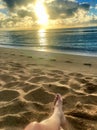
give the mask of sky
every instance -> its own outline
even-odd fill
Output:
[[[97,26],[97,0],[0,0],[0,29],[31,29],[50,28],[59,28],[74,27],[93,26]]]

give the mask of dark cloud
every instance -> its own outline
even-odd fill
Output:
[[[85,10],[88,11],[90,6],[88,3],[84,3],[80,4],[74,1],[62,0],[57,0],[53,1],[49,3],[46,4],[47,10],[48,13],[51,19],[64,18],[73,17],[74,15],[78,10],[79,9]]]
[[[35,2],[35,0],[3,0],[1,1],[5,2],[8,7],[8,8],[12,9],[16,6],[26,5],[30,3]]]
[[[84,10],[88,11],[90,7],[90,4],[86,3],[81,3],[83,4],[79,4],[79,8]]]
[[[48,14],[49,14],[51,19],[64,18],[68,16],[68,17],[72,16],[77,9],[78,7],[78,3],[77,2],[67,1],[61,0],[58,0],[54,1],[50,2],[52,3],[46,4]]]
[[[50,19],[54,19],[61,18],[63,19],[69,17],[73,17],[75,13],[78,9],[82,9],[88,11],[90,6],[88,3],[84,3],[80,4],[79,3],[75,1],[65,0],[54,0],[50,2],[48,2],[45,0],[45,4],[47,11],[48,14]],[[7,7],[12,11],[13,11],[14,7],[18,6],[22,7],[20,6],[24,6],[26,7],[29,3],[33,3],[37,0],[1,0],[6,3]],[[17,12],[20,17],[24,17],[28,15],[28,16],[31,15],[31,12],[30,12],[26,10],[22,10]],[[35,15],[33,11],[33,18],[35,18]]]
[[[23,18],[27,16],[32,17],[34,21],[35,19],[36,21],[36,17],[35,13],[27,10],[22,9],[17,11],[17,15],[21,18]]]

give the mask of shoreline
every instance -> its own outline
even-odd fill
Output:
[[[16,54],[12,54],[15,56],[16,55],[18,56],[17,59],[23,56],[27,58],[29,59],[27,59],[23,58],[26,60],[30,59],[29,62],[31,59],[31,58],[35,60],[36,64],[38,64],[42,66],[45,66],[46,68],[46,64],[49,66],[53,66],[57,69],[61,69],[61,68],[68,72],[70,71],[73,72],[81,72],[87,74],[95,74],[96,76],[97,72],[96,70],[97,62],[97,57],[86,56],[80,55],[65,54],[61,53],[50,52],[40,51],[33,50],[29,50],[14,48],[1,48],[0,46],[0,49],[2,52],[5,51],[10,53],[8,54],[16,52]]]
[[[27,47],[21,47],[7,46],[2,46],[1,44],[0,48],[11,49],[15,49],[27,51],[41,52],[52,53],[53,55],[53,53],[57,54],[61,54],[66,55],[64,54],[69,55],[79,56],[92,57],[97,57],[97,53],[91,53],[87,52],[89,53],[81,52],[76,52],[76,53],[73,51],[65,51],[59,50],[61,51],[56,50],[52,50],[48,49],[50,50],[45,49],[47,50],[43,49],[44,50],[34,48],[32,47],[33,48],[29,47],[25,48]]]
[[[38,60],[38,63],[45,62],[45,59],[47,64],[47,61],[49,65],[51,64],[59,68],[59,69],[63,68],[61,69],[65,69],[63,70],[70,72],[68,71],[74,72],[72,71],[79,72],[80,72],[88,74],[97,74],[96,68],[97,62],[97,57],[86,56],[80,55],[65,54],[61,53],[46,52],[42,51],[44,52],[40,51],[36,51],[32,50],[34,51],[30,50],[32,51],[26,50],[21,51],[25,54],[24,55],[30,56],[38,58],[39,62]],[[49,62],[50,61],[52,62]]]
[[[74,130],[86,130],[88,129],[93,130],[97,130],[97,68],[97,57],[77,56],[73,55],[53,53],[45,52],[21,50],[18,49],[0,48],[0,129],[7,130],[22,130],[26,125],[32,121],[40,121],[49,117],[52,113],[53,105],[53,101],[56,93],[60,93],[62,95],[64,104],[63,103],[63,108],[64,114],[68,120],[68,121]],[[83,128],[82,126],[83,123]]]

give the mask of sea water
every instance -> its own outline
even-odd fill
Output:
[[[27,30],[9,31],[0,31],[0,47],[17,48],[31,50],[45,51],[61,53],[68,53],[73,54],[88,55],[93,56],[91,55],[97,56],[97,27],[87,27],[83,28],[77,28],[59,29],[53,29],[43,30],[45,29],[37,30]]]

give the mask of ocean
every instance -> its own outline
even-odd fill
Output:
[[[30,30],[6,31],[0,31],[0,47],[15,48],[25,49],[30,50],[44,51],[61,53],[65,53],[78,55],[82,55],[97,56],[97,27],[88,27],[86,28],[76,28],[60,29],[56,29],[42,30],[44,29],[38,30]]]

